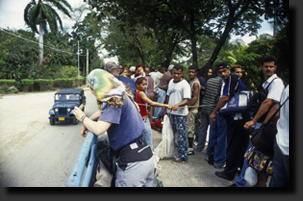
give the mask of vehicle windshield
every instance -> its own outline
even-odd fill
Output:
[[[80,95],[78,94],[56,94],[55,97],[55,101],[74,101],[74,100],[78,101],[80,99]]]

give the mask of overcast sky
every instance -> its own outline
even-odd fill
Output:
[[[7,29],[8,28],[12,30],[22,29],[26,29],[26,26],[23,17],[23,13],[26,6],[31,0],[0,0],[0,27],[3,28]],[[58,12],[61,17],[63,23],[63,27],[70,27],[74,25],[75,21],[72,20],[65,16],[60,12]],[[268,33],[272,36],[272,29],[268,23],[267,22],[263,22],[262,24],[262,28],[260,29],[258,34]],[[85,5],[87,4],[82,1],[84,0],[67,0],[72,7],[75,8],[80,7],[81,5]],[[240,38],[247,44],[256,39],[256,37],[251,37],[247,34],[243,37],[236,36],[236,37],[232,36],[232,39]],[[117,58],[113,58],[116,62],[117,62]],[[102,51],[105,55],[106,53]]]

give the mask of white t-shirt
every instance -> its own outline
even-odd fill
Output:
[[[273,79],[275,79],[271,84],[270,85],[268,89],[268,93],[267,98],[274,99],[272,100],[276,101],[280,102],[281,96],[284,89],[284,85],[282,80],[279,78],[276,77],[278,77],[276,74],[274,74],[263,83],[262,86],[265,89]],[[276,80],[275,78],[277,78]]]
[[[151,72],[150,74],[154,81],[154,90],[155,92],[158,88],[158,86],[163,75],[161,72],[157,71],[158,72]]]
[[[262,86],[264,89],[269,85],[269,83],[270,85],[267,90],[268,91],[267,98],[269,98],[273,100],[274,101],[280,102],[281,96],[283,91],[285,87],[283,81],[279,78],[276,77],[279,77],[275,74],[274,74],[263,83]],[[255,126],[256,129],[259,129],[261,127],[262,123],[256,123]],[[276,79],[270,84],[270,82],[275,78],[278,78]]]
[[[284,155],[289,155],[289,100],[287,100],[280,110],[280,117],[277,123],[277,129],[278,131],[276,136],[276,140],[279,147]],[[289,85],[287,85],[287,86],[283,92],[280,104],[283,104],[289,95]]]
[[[171,79],[168,85],[167,96],[169,96],[169,100],[168,104],[172,106],[181,102],[185,99],[191,99],[191,91],[190,86],[186,80],[184,80],[184,79],[176,83],[174,83],[173,79]],[[186,116],[188,113],[188,108],[186,104],[185,106],[179,107],[180,108],[176,111],[171,111],[171,114],[175,115]]]

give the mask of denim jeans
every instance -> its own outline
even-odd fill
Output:
[[[175,140],[175,134],[177,134],[178,150],[178,158],[182,158],[185,161],[189,160],[188,159],[188,154],[187,156],[188,148],[187,129],[187,124],[186,126],[187,120],[187,115],[185,116],[175,115],[169,114],[169,116],[173,132],[174,136],[174,142]]]
[[[158,92],[157,96],[158,94],[157,102],[160,103],[164,103],[164,102],[166,98],[166,92],[163,90],[159,88],[158,87]],[[158,117],[160,113],[162,108],[160,107],[155,107],[154,113],[153,116],[153,120],[156,120]]]
[[[278,145],[275,139],[274,146],[274,150],[273,167],[274,169],[269,186],[270,187],[289,187],[289,155],[284,155]]]
[[[213,121],[210,132],[208,146],[206,152],[206,158],[208,158],[209,153],[211,145],[215,145],[214,154],[214,165],[217,166],[221,166],[225,164],[226,160],[227,139],[227,128],[226,119],[222,116],[221,116],[217,113],[215,117],[215,121]]]
[[[143,136],[144,136],[146,142],[151,148],[153,151],[152,135],[152,133],[149,119],[148,118],[144,118],[146,119],[143,119],[143,122],[145,127]]]
[[[236,183],[237,187],[246,187],[247,183],[244,178],[245,172],[246,170],[249,166],[245,159],[244,160],[240,175],[236,180]],[[249,139],[249,143],[247,148],[246,151],[250,149],[253,146],[250,140]],[[255,128],[253,136],[258,130],[260,129],[256,129]]]
[[[208,126],[212,127],[212,123],[214,123],[210,120],[209,115],[201,112],[201,122],[198,134],[198,140],[197,151],[199,152],[203,150],[205,146],[207,134]]]

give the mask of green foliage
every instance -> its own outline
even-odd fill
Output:
[[[68,2],[65,0],[59,0],[61,1],[55,0],[39,1],[37,2],[34,0],[28,4],[24,10],[24,20],[26,24],[30,27],[32,31],[38,33],[37,27],[37,24],[44,25],[43,29],[47,32],[47,29],[46,22],[53,33],[58,31],[58,27],[57,22],[59,22],[61,30],[62,29],[63,30],[62,22],[60,17],[58,13],[57,14],[57,10],[59,10],[69,17],[71,18],[69,11],[73,10],[72,9]],[[56,11],[54,8],[52,7],[56,7],[56,9]]]
[[[34,83],[35,81],[31,79],[22,79],[21,82],[23,86],[23,91],[27,92],[29,89],[30,87],[31,89],[34,85]]]
[[[276,56],[278,61],[277,66],[278,66],[276,71],[277,75],[281,77],[285,83],[285,84],[289,84],[289,70],[294,67],[294,62],[295,58],[292,57],[294,56],[290,54],[290,50],[289,29],[289,24],[287,23],[276,35],[273,41],[273,46],[271,50],[271,54]]]
[[[0,79],[0,85],[2,85],[13,86],[16,81],[17,80],[7,79]]]
[[[20,91],[14,86],[12,86],[8,88],[8,92],[11,93],[17,93]]]

